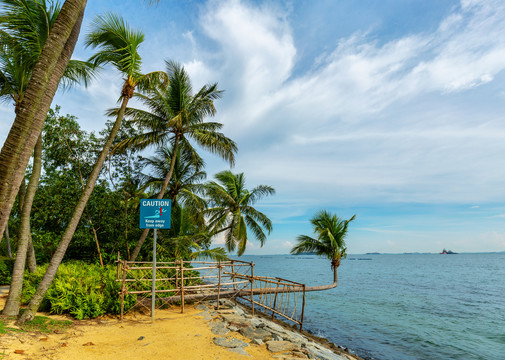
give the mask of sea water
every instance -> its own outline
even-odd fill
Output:
[[[505,359],[505,254],[479,254],[449,255],[429,254],[375,255],[350,255],[342,261],[338,271],[338,287],[330,290],[307,293],[304,324],[304,329],[349,349],[365,359],[459,359],[483,359],[488,360]],[[308,286],[332,283],[333,275],[329,260],[312,255],[274,255],[270,256],[242,256],[240,260],[255,262],[255,275],[276,276],[303,283]]]

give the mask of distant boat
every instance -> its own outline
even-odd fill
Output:
[[[442,254],[457,254],[457,253],[450,250],[446,250],[445,247],[442,252],[439,253]]]

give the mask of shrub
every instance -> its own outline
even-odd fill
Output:
[[[47,292],[40,309],[59,314],[68,313],[77,319],[94,318],[106,314],[117,314],[121,311],[119,299],[120,283],[116,281],[116,266],[110,265],[103,268],[98,265],[85,263],[76,261],[61,264],[54,280]],[[35,273],[26,273],[23,288],[22,302],[27,303],[34,293],[48,266],[39,266]],[[129,308],[135,304],[136,298],[132,296],[125,296],[125,309]]]

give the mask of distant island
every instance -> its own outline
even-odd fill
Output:
[[[450,250],[446,250],[445,247],[442,252],[439,253],[442,254],[457,254],[457,253]]]

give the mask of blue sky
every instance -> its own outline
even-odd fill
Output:
[[[311,234],[309,219],[319,209],[327,209],[344,218],[358,215],[350,227],[347,243],[349,253],[378,252],[436,252],[445,248],[457,251],[505,251],[505,2],[491,0],[341,1],[161,1],[159,5],[150,7],[140,0],[122,1],[89,1],[81,36],[73,57],[84,59],[91,54],[81,44],[93,16],[104,11],[116,11],[132,25],[145,31],[146,40],[141,49],[145,72],[163,69],[164,59],[174,59],[184,64],[197,88],[208,82],[218,82],[226,94],[217,104],[216,120],[224,124],[224,132],[238,143],[239,151],[235,172],[245,172],[249,187],[265,183],[276,188],[277,194],[257,206],[274,221],[274,230],[263,249],[251,240],[247,254],[287,253],[299,234]],[[120,91],[121,78],[109,68],[87,89],[78,89],[57,94],[54,103],[62,105],[62,112],[76,115],[84,129],[98,131],[104,127],[104,111],[114,105]],[[3,104],[0,109],[2,143],[12,122],[11,105]],[[228,166],[210,154],[207,158],[209,177]]]

